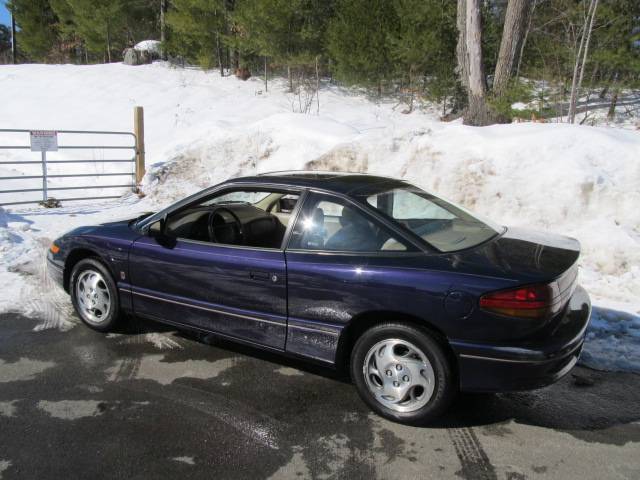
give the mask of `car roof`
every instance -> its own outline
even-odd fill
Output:
[[[381,176],[347,172],[292,171],[272,172],[232,179],[227,183],[253,183],[257,185],[264,184],[285,184],[293,187],[308,188],[315,188],[337,193],[348,195],[360,190],[378,189],[384,185],[386,187],[406,185],[402,180]]]

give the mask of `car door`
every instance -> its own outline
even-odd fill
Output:
[[[402,259],[411,258],[421,255],[414,247],[402,240],[395,238],[391,232],[368,217],[365,212],[351,202],[332,195],[320,193],[310,193],[305,199],[303,207],[294,226],[286,252],[289,304],[287,351],[330,363],[334,361],[339,337],[343,327],[359,312],[373,310],[380,311],[397,301],[395,288],[401,292],[411,281],[411,275],[393,275],[393,269]]]
[[[136,314],[179,325],[185,325],[225,335],[245,341],[279,349],[284,349],[286,335],[287,303],[286,268],[284,254],[281,248],[252,248],[235,245],[226,245],[177,237],[174,244],[166,246],[153,237],[144,236],[135,241],[130,253],[129,271],[134,310]]]

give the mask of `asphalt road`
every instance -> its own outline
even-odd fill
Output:
[[[327,370],[208,338],[198,338],[166,330],[154,324],[135,321],[120,334],[103,335],[78,325],[65,332],[55,329],[37,331],[38,320],[5,313],[0,316],[0,478],[128,478],[319,478],[404,478],[522,479],[527,478],[640,478],[640,376],[631,374],[607,374],[579,368],[555,386],[533,392],[495,395],[462,395],[443,420],[430,428],[405,427],[383,420],[369,412],[348,382]]]

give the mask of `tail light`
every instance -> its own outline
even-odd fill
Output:
[[[480,308],[486,311],[502,315],[526,318],[544,318],[556,312],[559,308],[559,294],[557,284],[554,282],[550,284],[544,284],[532,285],[494,292],[484,295],[480,299]]]

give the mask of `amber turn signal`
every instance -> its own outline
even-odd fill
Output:
[[[57,254],[60,250],[60,247],[58,246],[54,243],[53,242],[50,246],[50,250],[53,254]]]

